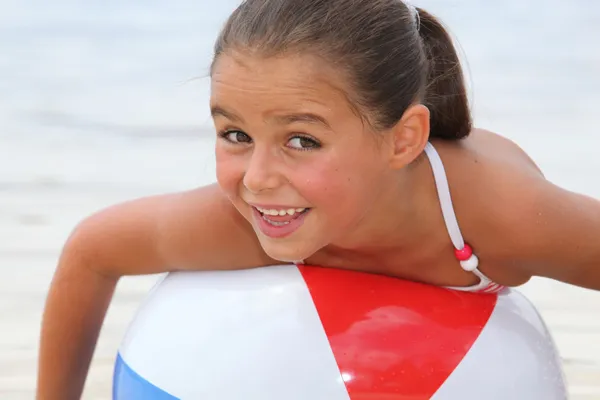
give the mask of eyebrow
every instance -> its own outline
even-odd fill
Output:
[[[273,119],[278,123],[284,125],[288,125],[297,122],[311,123],[321,125],[331,130],[331,128],[328,122],[322,117],[316,114],[306,112],[308,113],[293,113],[275,116]],[[211,106],[211,115],[214,119],[218,116],[224,117],[235,122],[243,122],[243,119],[234,113],[226,110],[219,106]]]
[[[215,118],[219,116],[224,117],[233,121],[237,122],[241,122],[243,120],[235,114],[228,111],[218,106],[211,106],[211,115],[214,119]]]

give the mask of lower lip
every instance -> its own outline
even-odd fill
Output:
[[[252,212],[255,219],[262,233],[272,238],[282,238],[290,235],[296,231],[303,223],[306,215],[311,211],[309,210],[304,212],[296,218],[291,221],[287,224],[279,226],[275,226],[271,224],[265,220],[260,212],[254,207],[252,207]]]

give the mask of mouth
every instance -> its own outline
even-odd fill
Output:
[[[260,214],[265,221],[275,226],[280,226],[287,225],[295,219],[299,217],[309,211],[309,208],[265,208],[253,206]]]
[[[267,236],[275,238],[279,238],[287,236],[296,231],[302,224],[306,216],[311,209],[302,207],[295,208],[289,207],[268,207],[252,206],[253,215],[261,231]]]

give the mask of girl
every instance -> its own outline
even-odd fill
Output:
[[[49,293],[43,321],[39,365],[38,399],[77,399],[81,393],[96,340],[117,281],[121,276],[178,270],[239,269],[293,262],[366,271],[464,290],[488,293],[527,282],[533,276],[544,276],[589,288],[600,289],[600,202],[562,189],[547,181],[531,159],[513,143],[493,133],[472,127],[461,67],[448,33],[432,15],[396,0],[246,0],[231,15],[217,40],[211,72],[211,109],[218,137],[216,144],[218,184],[189,191],[140,199],[111,207],[83,220],[66,243]]]

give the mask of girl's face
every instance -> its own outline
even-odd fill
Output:
[[[216,62],[211,79],[211,108],[218,137],[216,146],[217,178],[221,187],[241,214],[251,223],[265,251],[270,257],[285,262],[301,261],[330,244],[344,246],[359,237],[376,205],[393,183],[393,172],[389,165],[389,150],[384,135],[372,131],[351,107],[345,95],[345,86],[341,78],[318,59],[306,55],[264,59],[236,54],[222,54]]]

